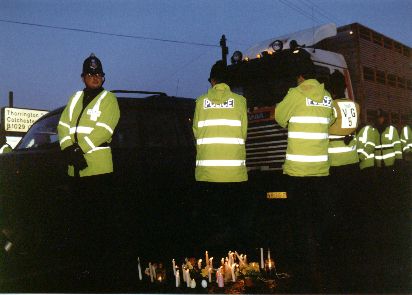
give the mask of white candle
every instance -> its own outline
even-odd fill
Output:
[[[224,266],[224,263],[225,261],[223,257],[221,260],[221,265]]]
[[[209,283],[211,283],[212,282],[211,277],[211,273],[212,269],[210,266],[208,270],[208,275]]]
[[[268,247],[268,259],[270,262],[270,249]]]
[[[245,253],[243,261],[246,265],[247,263],[247,256]]]
[[[209,267],[213,269],[213,257],[212,257],[209,259],[210,261]]]
[[[186,282],[185,271],[185,266],[186,265],[182,264],[182,277],[184,282]]]
[[[186,271],[186,280],[187,286],[189,289],[191,281],[190,280],[189,269],[186,269],[185,273]]]
[[[175,274],[176,278],[176,287],[179,287],[180,285],[180,277],[179,270],[176,270],[176,276]]]
[[[263,248],[260,248],[261,256],[261,263],[260,268],[263,269],[264,267],[264,263],[263,252]]]
[[[174,275],[176,276],[176,270],[175,259],[173,259],[172,262]]]
[[[191,288],[196,288],[196,281],[193,279],[192,278],[190,285]]]
[[[235,273],[234,274],[235,269],[235,265],[234,264],[231,268],[229,265],[229,267],[231,271],[232,278],[232,282],[236,282]]]
[[[205,254],[205,261],[207,266],[209,266],[209,260],[208,251],[206,251]]]
[[[224,281],[223,276],[221,271],[222,269],[222,268],[221,266],[217,273],[217,277],[218,287],[223,288],[224,286]]]
[[[140,259],[138,256],[138,268],[139,280],[142,280],[142,275],[141,268]]]
[[[149,262],[149,268],[151,281],[153,284],[154,280],[154,277],[153,270],[151,262]]]
[[[199,259],[198,262],[198,269],[200,270],[201,269],[202,259]]]

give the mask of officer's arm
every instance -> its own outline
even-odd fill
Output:
[[[199,105],[199,99],[197,99],[196,102],[195,110],[194,112],[193,123],[192,127],[194,138],[197,139],[198,122],[198,117],[199,109],[198,111]]]
[[[119,120],[120,116],[120,112],[117,100],[115,96],[112,94],[106,96],[102,101],[100,107],[101,114],[98,118],[96,125],[92,132],[88,135],[81,139],[80,139],[78,143],[84,153],[86,153],[93,149],[110,140],[113,134]]]
[[[288,94],[285,97],[280,103],[278,103],[275,109],[275,119],[278,124],[283,128],[287,127],[288,123],[289,120],[291,116],[291,112],[292,112],[294,107],[293,102],[293,91],[289,90]]]
[[[62,150],[72,145],[73,145],[73,141],[71,140],[70,133],[70,125],[69,112],[69,108],[71,104],[71,100],[70,98],[69,102],[63,111],[60,118],[57,128],[59,141],[61,149]]]
[[[248,120],[247,111],[247,103],[245,98],[243,101],[244,102],[243,107],[241,111],[242,111],[241,123],[242,127],[242,135],[245,140],[247,137]]]
[[[395,154],[395,159],[402,159],[402,147],[398,132],[397,131],[396,129],[394,130],[393,139]]]
[[[329,118],[330,120],[329,126],[332,126],[335,122],[338,116],[339,107],[335,100],[332,100],[332,111]],[[326,94],[329,95],[331,97],[329,93]]]

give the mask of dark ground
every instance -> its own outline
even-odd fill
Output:
[[[410,170],[405,168],[394,174],[389,173],[372,176],[358,175],[352,194],[343,200],[340,206],[346,206],[342,225],[344,230],[340,238],[339,256],[335,265],[330,265],[330,271],[338,272],[340,279],[333,288],[324,290],[325,293],[412,293],[412,247],[411,208],[412,186]],[[160,221],[152,228],[148,227],[145,232],[144,243],[137,239],[128,246],[128,241],[118,239],[116,246],[112,248],[112,254],[105,258],[109,263],[109,275],[91,271],[86,273],[83,265],[72,258],[68,252],[57,249],[36,250],[36,253],[14,251],[7,256],[2,253],[0,269],[0,292],[25,293],[101,293],[107,292],[126,293],[187,293],[207,293],[201,289],[173,288],[173,278],[165,285],[152,285],[146,281],[138,282],[136,257],[141,256],[143,272],[150,260],[164,263],[167,268],[174,257],[180,266],[185,256],[203,257],[205,248],[201,253],[191,253],[190,236],[200,234],[195,227],[189,235],[179,224],[182,222],[191,223],[189,215],[173,219],[157,216]],[[289,236],[288,215],[294,212],[285,212],[285,200],[264,200],[264,191],[285,191],[287,186],[284,178],[280,176],[275,178],[270,174],[258,175],[250,174],[250,181],[253,185],[251,194],[259,201],[245,205],[245,218],[235,230],[242,230],[242,222],[252,223],[255,230],[238,249],[233,245],[229,245],[219,253],[209,253],[215,257],[223,257],[228,250],[237,250],[248,255],[250,261],[259,261],[259,247],[270,247],[277,264],[279,272],[288,272],[288,251],[284,245]],[[283,293],[300,292],[295,288],[288,289],[289,283],[281,282],[277,289],[241,289],[247,293],[259,293],[266,292]],[[102,278],[97,286],[91,282],[94,275]],[[160,224],[175,224],[172,228],[165,227],[163,233]],[[223,290],[211,289],[211,293],[221,293]]]

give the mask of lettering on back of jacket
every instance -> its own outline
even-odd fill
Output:
[[[306,97],[306,105],[309,106],[313,106],[324,107],[331,108],[332,106],[332,98],[328,96],[324,96],[322,102],[317,102],[308,97]]]
[[[216,104],[212,102],[207,98],[205,98],[204,101],[203,105],[204,109],[219,109],[224,108],[222,109],[229,108],[234,108],[235,104],[235,102],[233,98],[229,99],[226,101],[220,104]]]

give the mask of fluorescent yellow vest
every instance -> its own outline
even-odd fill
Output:
[[[109,173],[113,172],[113,167],[111,149],[105,143],[110,143],[113,133],[120,117],[120,112],[115,95],[105,90],[98,95],[86,106],[82,113],[83,97],[83,91],[76,92],[70,99],[61,116],[58,127],[58,132],[60,144],[62,150],[74,144],[75,142],[75,135],[77,132],[78,144],[84,153],[88,167],[79,172],[80,177]],[[68,172],[70,176],[74,176],[74,166],[69,166]],[[78,127],[76,125],[79,120]]]
[[[246,159],[245,142],[247,134],[247,113],[246,100],[244,97],[231,92],[228,85],[222,83],[216,85],[205,94],[197,98],[193,124],[193,131],[196,142],[197,151],[195,177],[197,181],[218,182],[239,182],[248,180],[246,165],[245,164]]]
[[[378,136],[375,149],[375,162],[377,167],[387,166],[393,166],[395,162],[395,159],[402,159],[402,153],[401,142],[399,138],[398,132],[394,126],[389,126]]]
[[[361,129],[358,133],[357,140],[357,150],[360,162],[360,168],[361,170],[366,168],[375,166],[375,148],[379,135],[378,131],[369,124]]]
[[[325,176],[329,175],[328,147],[328,135],[329,127],[335,120],[332,108],[332,99],[329,93],[324,89],[324,85],[313,79],[303,81],[297,88],[291,88],[285,98],[276,106],[275,113],[275,119],[281,127],[288,127],[288,142],[286,154],[286,159],[283,168],[284,173],[293,176]]]

